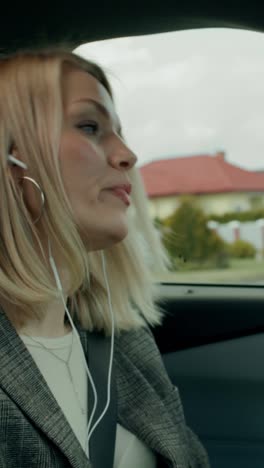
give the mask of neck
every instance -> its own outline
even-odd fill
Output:
[[[30,323],[16,331],[22,335],[27,335],[35,337],[51,338],[55,338],[62,337],[68,334],[69,334],[72,329],[71,325],[69,324],[64,324],[59,327],[55,329],[54,326],[50,327],[47,323],[36,324]]]
[[[65,323],[65,309],[61,299],[49,305],[49,307],[45,310],[43,312],[41,320],[33,319],[27,322],[19,331],[20,334],[26,334],[34,336],[49,337],[59,337],[68,334],[71,329],[71,325]]]
[[[14,318],[20,316],[19,311],[16,306],[11,305],[10,303],[4,302],[1,305],[8,318],[16,330],[18,334],[26,334],[30,336],[48,337],[52,338],[64,336],[70,332],[72,326],[68,323],[65,323],[66,311],[61,298],[51,303],[45,308],[42,307],[41,312],[41,317],[35,316],[29,318],[19,324],[19,319]],[[65,303],[67,303],[67,297],[64,295]]]

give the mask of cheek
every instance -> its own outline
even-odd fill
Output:
[[[98,148],[93,144],[87,140],[74,135],[69,136],[64,136],[61,141],[59,155],[62,176],[67,192],[71,195],[72,190],[76,191],[80,191],[94,185],[102,176],[104,171],[103,156]]]
[[[84,140],[73,135],[70,135],[62,137],[61,141],[59,153],[59,157],[62,168],[68,168],[75,169],[76,167],[88,165],[93,159],[95,161],[98,157],[98,152],[94,145],[88,141]]]

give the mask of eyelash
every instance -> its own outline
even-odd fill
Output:
[[[84,130],[84,129],[88,127],[93,128],[93,133],[89,132],[89,135],[93,135],[92,136],[97,134],[99,130],[99,125],[95,122],[87,122],[78,125],[78,128],[86,134],[88,133]]]

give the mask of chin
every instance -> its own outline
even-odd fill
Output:
[[[86,235],[81,237],[89,252],[90,251],[103,250],[111,247],[123,241],[127,237],[128,233],[128,226],[124,226],[118,229],[116,228],[108,231],[105,229],[103,233],[101,232],[93,233],[93,240],[91,240],[91,237]]]
[[[122,241],[126,238],[128,234],[128,230],[127,229],[125,230],[121,233],[117,233],[112,236],[112,238],[110,238],[110,243],[113,244],[118,243]]]
[[[121,242],[127,237],[128,233],[128,227],[126,226],[121,227],[123,228],[116,229],[106,235],[104,239],[102,239],[102,244],[101,248],[107,248],[111,247],[116,244]]]

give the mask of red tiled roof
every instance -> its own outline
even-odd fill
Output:
[[[181,194],[195,194],[218,193],[241,192],[264,192],[264,174],[242,169],[225,161],[223,152],[213,156],[209,155],[204,155],[185,157],[155,161],[142,166],[140,170],[142,176],[146,191],[149,197],[160,197]]]

